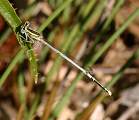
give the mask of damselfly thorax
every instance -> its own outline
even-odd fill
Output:
[[[30,24],[27,20],[22,26],[21,24],[20,34],[19,34],[22,39],[21,42],[24,44],[26,42],[33,44],[33,48],[30,50],[34,50],[35,51],[35,55],[38,56],[39,56],[39,52],[40,53],[42,49],[43,43],[39,41],[43,39],[40,33],[39,33],[35,31],[30,28]],[[27,52],[28,54],[28,51]]]
[[[35,43],[36,40],[41,39],[42,39],[42,35],[41,37],[40,33],[37,32],[31,29],[30,30],[30,25],[28,21],[26,21],[21,27],[21,29],[20,34],[22,35],[20,35],[25,42]]]

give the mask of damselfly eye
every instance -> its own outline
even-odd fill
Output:
[[[26,21],[24,24],[25,27],[28,27],[30,23],[28,22],[30,21]]]

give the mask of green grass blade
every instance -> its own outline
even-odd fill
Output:
[[[106,0],[102,0],[104,1],[100,1],[99,4],[98,4],[93,12],[93,14],[91,14],[89,18],[85,21],[83,28],[83,30],[86,30],[89,26],[90,28],[90,22],[91,24],[93,19],[93,25],[91,25],[91,27],[95,27],[94,26],[98,20],[98,19],[100,16],[102,12],[102,11],[104,8],[107,2]]]
[[[83,17],[83,18],[87,17],[90,12],[95,5],[97,1],[95,0],[89,0],[88,3],[87,3],[82,6],[81,7],[78,14],[80,14],[78,15]]]
[[[30,110],[26,117],[27,117],[26,120],[33,120],[35,111],[36,111],[40,97],[39,95],[36,95],[33,102]]]
[[[16,29],[21,23],[21,21],[18,16],[17,16],[15,11],[11,4],[10,4],[8,0],[0,0],[0,13],[4,18],[10,25],[15,32],[16,30]]]
[[[2,75],[0,79],[0,87],[1,87],[8,76],[13,69],[21,59],[23,59],[24,54],[22,53],[24,53],[23,50],[20,50],[15,57],[15,59],[14,57],[11,63],[10,63],[5,71]]]
[[[9,28],[7,29],[6,29],[4,33],[0,36],[0,45],[2,45],[10,34],[11,33],[11,29]]]
[[[115,1],[117,2],[115,6],[112,10],[111,14],[110,15],[104,24],[102,28],[102,31],[105,31],[110,24],[114,17],[117,13],[123,4],[124,4],[125,0],[117,0],[119,1]]]
[[[111,13],[108,17],[101,30],[99,34],[95,39],[91,50],[94,51],[95,51],[95,48],[97,44],[101,39],[101,38],[105,32],[107,32],[109,26],[115,16],[123,4],[124,2],[124,0],[121,0],[117,1],[117,3],[115,7],[113,8]]]
[[[22,73],[23,72],[20,72],[18,78],[18,82],[17,80],[18,84],[18,90],[19,88],[18,92],[19,96],[20,104],[24,104],[25,102],[25,97],[24,84],[24,77]],[[21,71],[22,71],[22,70],[21,69]]]
[[[96,2],[96,0],[89,0],[89,3],[84,7],[86,8],[82,10],[83,13],[82,14],[84,18],[87,17],[87,16],[90,12],[91,10],[94,6]]]

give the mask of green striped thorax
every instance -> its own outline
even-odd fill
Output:
[[[20,33],[20,37],[25,41],[23,42],[28,42],[32,43],[36,42],[33,40],[37,40],[39,38],[40,40],[41,35],[37,32],[33,30],[29,27],[30,25],[30,24],[27,20],[21,27]]]

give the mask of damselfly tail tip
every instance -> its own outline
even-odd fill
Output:
[[[107,93],[108,91],[109,96],[112,96],[112,92],[108,90]]]

